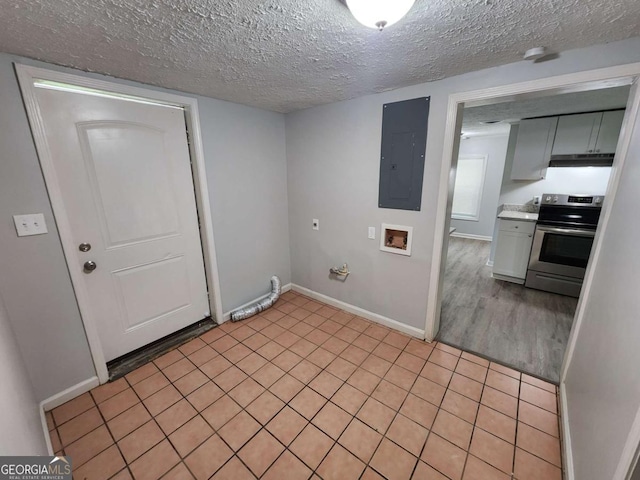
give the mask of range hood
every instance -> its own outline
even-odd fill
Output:
[[[551,155],[550,160],[549,167],[608,167],[612,166],[615,153],[585,153],[583,154],[559,155]]]

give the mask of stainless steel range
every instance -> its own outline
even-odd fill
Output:
[[[600,214],[604,196],[544,194],[535,231],[525,285],[527,287],[575,297],[579,296],[585,274],[586,267],[589,259]]]

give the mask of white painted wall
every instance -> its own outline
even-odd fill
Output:
[[[293,282],[307,288],[418,328],[424,329],[434,235],[435,211],[449,94],[614,65],[640,61],[640,37],[626,41],[565,52],[556,60],[539,63],[521,62],[333,104],[316,107],[287,115],[286,120],[291,257]],[[420,97],[431,96],[431,103],[421,212],[382,209],[377,208],[382,109],[384,103]],[[404,257],[378,251],[378,241],[367,240],[367,226],[379,227],[381,222],[414,226],[412,257]],[[348,261],[352,273],[344,283],[329,279],[328,268]],[[320,219],[320,231],[311,230],[311,218]]]
[[[135,83],[74,71],[0,53],[0,225],[0,292],[5,298],[6,308],[38,400],[45,399],[95,375],[90,353],[66,265],[13,67],[13,61],[139,86]],[[277,273],[284,284],[290,283],[290,268],[284,127],[284,115],[203,97],[198,98],[220,278],[223,309],[228,311],[270,291],[270,277]],[[17,238],[11,215],[43,212],[49,229],[48,235]]]
[[[508,203],[519,204],[524,204],[532,202],[533,196],[545,193],[580,194],[596,194],[603,195],[606,191],[611,172],[611,167],[573,167],[571,168],[548,168],[546,178],[537,182],[511,181],[505,186],[503,193],[500,197],[500,204]]]
[[[95,372],[71,283],[28,122],[10,57],[0,54],[0,159],[0,258],[0,293],[4,297],[6,310],[38,400],[44,399],[93,376]],[[18,238],[12,223],[12,214],[44,213],[49,234]]]
[[[544,179],[537,181],[511,180],[511,173],[513,162],[513,153],[510,148],[505,165],[501,192],[499,200],[500,205],[507,203],[514,204],[532,204],[533,196],[540,196],[544,193],[581,194],[603,195],[606,191],[611,172],[611,167],[582,167],[560,168],[548,168]],[[512,125],[509,145],[515,145],[518,129],[518,125]]]
[[[290,283],[290,258],[289,247],[287,182],[284,115],[207,98],[198,97],[209,188],[211,202],[224,313],[271,292],[270,276],[279,275],[283,285]]]
[[[638,252],[638,240],[640,233],[637,210],[638,190],[640,183],[640,114],[635,120],[634,139],[625,164],[620,174],[620,181],[607,229],[602,240],[602,246],[588,302],[585,306],[584,317],[576,341],[574,356],[568,368],[565,383],[568,405],[568,418],[576,480],[600,480],[613,478],[623,448],[640,407],[640,376],[637,369],[640,364],[640,296],[637,289],[640,284],[640,256]]]
[[[2,385],[2,393],[0,397],[0,455],[46,455],[47,452],[38,404],[23,361],[17,347],[16,340],[3,303],[0,297],[0,385]]]
[[[456,233],[468,234],[489,237],[493,236],[500,194],[509,136],[505,135],[493,135],[489,136],[474,136],[461,140],[459,155],[487,155],[487,164],[478,221],[454,219],[451,220],[451,226],[457,228]]]

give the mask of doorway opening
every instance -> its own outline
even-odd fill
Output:
[[[451,96],[438,213],[440,222],[434,254],[435,259],[426,328],[427,336],[513,367],[557,384],[561,382],[563,367],[582,301],[583,283],[588,285],[590,269],[607,210],[606,206],[615,192],[615,175],[610,167],[623,159],[630,134],[624,130],[625,109],[637,102],[637,94],[629,95],[635,77],[616,74],[612,68],[610,77],[604,70],[500,88]],[[565,230],[543,234],[544,224],[576,217],[576,225],[558,224],[554,227]],[[555,273],[535,270],[542,263],[560,267]],[[582,217],[589,219],[589,225],[577,225]],[[548,280],[537,284],[531,278]],[[588,210],[598,214],[582,215]]]
[[[196,99],[17,64],[16,69],[69,271],[97,374],[90,382],[105,383],[109,378],[107,363],[210,316],[221,322],[222,313],[215,247]]]

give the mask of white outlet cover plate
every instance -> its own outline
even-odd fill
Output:
[[[43,214],[28,214],[26,215],[14,215],[13,217],[18,237],[45,234],[49,232],[48,231]]]
[[[319,230],[319,220],[317,219],[313,219],[312,222],[312,226],[313,230]]]
[[[371,239],[375,239],[375,227],[368,227],[368,238]]]

